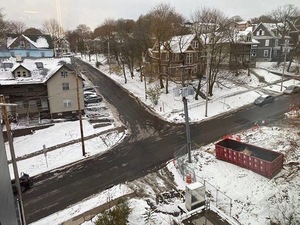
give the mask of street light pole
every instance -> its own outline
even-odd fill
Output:
[[[283,85],[284,75],[286,62],[287,54],[287,39],[283,40],[285,41],[284,46],[284,52],[285,50],[284,58],[284,62],[282,74],[281,81],[281,86],[280,91],[284,90],[283,89]]]
[[[206,94],[205,109],[205,117],[209,116],[208,115],[208,100],[209,86],[209,82],[210,78],[209,80],[210,72],[209,57],[209,51],[207,46],[206,64]]]
[[[77,98],[78,109],[78,113],[80,125],[81,142],[82,144],[82,154],[84,157],[86,153],[85,150],[84,136],[83,131],[82,116],[80,102],[79,87],[79,83],[78,70],[75,60],[74,61],[75,70],[76,82]]]
[[[187,97],[194,94],[194,90],[192,86],[188,85],[188,86],[185,85],[184,76],[184,69],[193,67],[190,65],[182,65],[178,67],[181,69],[182,83],[182,89],[176,88],[175,87],[174,92],[175,97],[182,96],[182,100],[184,105],[185,123],[186,131],[186,143],[187,141],[186,147],[188,155],[188,162],[190,163],[192,162],[191,155],[191,147],[190,128],[189,121],[188,108],[187,101],[188,101]]]
[[[188,157],[188,162],[190,163],[192,162],[191,157],[191,144],[190,131],[189,120],[188,111],[187,98],[185,97],[182,98],[184,105],[185,120],[186,130],[187,147]]]

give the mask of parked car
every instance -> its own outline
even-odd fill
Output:
[[[86,91],[95,92],[95,89],[92,87],[87,86],[83,88],[84,93]]]
[[[295,85],[291,85],[287,87],[283,92],[285,94],[289,94],[300,93],[300,86]]]
[[[29,189],[33,186],[33,182],[29,175],[30,174],[23,173],[22,171],[21,175],[20,179],[19,177],[21,191],[22,193]],[[13,193],[16,194],[17,192],[17,187],[15,182],[15,178],[13,181],[12,179],[12,185]]]
[[[84,91],[83,94],[84,98],[86,98],[91,95],[96,95],[96,92],[92,91]]]
[[[255,105],[262,106],[266,104],[270,103],[274,101],[275,97],[271,95],[264,95],[266,96],[261,96],[257,98],[254,102]]]
[[[93,95],[88,95],[85,97],[84,98],[84,103],[85,105],[95,103],[100,103],[103,99],[102,97],[96,94],[91,94]]]

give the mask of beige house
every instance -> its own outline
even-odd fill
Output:
[[[13,117],[21,118],[36,119],[74,118],[76,118],[78,114],[78,97],[79,99],[81,112],[84,113],[83,88],[83,81],[80,76],[76,76],[73,67],[69,64],[60,59],[60,60],[51,59],[38,61],[27,59],[21,62],[2,62],[0,66],[0,94],[3,94],[7,103],[15,103],[17,107],[11,107],[10,111]]]
[[[84,110],[83,91],[83,85],[81,77],[76,77],[75,71],[71,69],[67,66],[63,65],[48,78],[46,82],[47,86],[48,98],[50,113],[52,118],[69,117],[77,114],[78,108],[78,98],[79,96],[80,108]]]

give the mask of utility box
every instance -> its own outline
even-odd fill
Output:
[[[185,199],[185,206],[188,211],[198,208],[204,205],[205,205],[205,186],[199,182],[195,182],[186,186]]]

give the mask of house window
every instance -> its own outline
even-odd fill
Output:
[[[186,58],[186,64],[192,64],[193,60],[193,54],[191,53],[187,53]]]
[[[64,91],[69,90],[69,83],[62,83],[62,88]]]
[[[21,77],[21,72],[19,71],[17,71],[17,77]]]
[[[193,40],[192,45],[194,48],[199,48],[199,44],[198,41],[194,41]]]
[[[257,32],[257,36],[260,36],[264,35],[264,31],[261,29]]]
[[[252,38],[250,34],[248,37],[247,35],[246,41],[249,42],[250,42]]]
[[[48,104],[47,99],[41,99],[41,107],[43,111],[46,110],[48,110]]]
[[[26,71],[23,71],[22,73],[23,77],[26,77],[27,75]]]
[[[277,38],[275,41],[275,46],[278,46],[279,42],[279,40]]]
[[[69,99],[64,99],[63,102],[64,107],[67,108],[71,107],[71,100]]]
[[[264,50],[263,56],[266,57],[268,57],[269,53],[269,51],[268,50]]]
[[[265,46],[269,46],[269,39],[266,39],[265,42]]]
[[[25,48],[25,44],[24,41],[20,41],[20,48]]]
[[[64,77],[68,77],[68,71],[61,71],[61,76]]]

